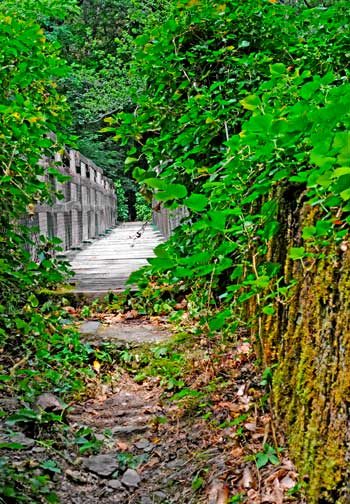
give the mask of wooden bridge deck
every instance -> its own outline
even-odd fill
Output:
[[[119,291],[125,289],[125,283],[132,272],[147,264],[147,258],[154,257],[154,248],[164,241],[164,237],[149,224],[139,237],[135,237],[142,226],[141,222],[122,223],[112,230],[110,234],[95,241],[82,251],[78,252],[70,262],[72,268],[75,273],[74,281],[76,286],[74,292],[86,294],[94,294],[99,295],[112,291]]]

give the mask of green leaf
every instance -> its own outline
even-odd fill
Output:
[[[209,211],[207,215],[209,218],[209,223],[212,228],[222,231],[224,231],[226,226],[226,215],[224,212],[220,211],[216,211],[212,210],[214,211]]]
[[[271,306],[265,306],[264,308],[263,306],[262,312],[267,315],[274,315],[275,313],[275,309]]]
[[[264,226],[263,235],[265,240],[269,240],[274,236],[276,235],[280,227],[280,225],[278,221],[273,221],[266,223],[266,225]]]
[[[259,470],[261,468],[268,464],[269,460],[269,456],[264,453],[258,453],[256,456],[256,465]]]
[[[162,190],[158,192],[154,195],[157,200],[164,201],[168,201],[176,199],[184,198],[187,194],[187,190],[185,186],[181,184],[168,184],[165,189]]]
[[[183,201],[183,204],[187,206],[191,210],[200,212],[201,211],[207,206],[208,202],[208,198],[205,196],[201,194],[192,193],[188,198]]]
[[[33,307],[38,307],[39,303],[39,301],[36,296],[33,293],[29,296],[28,301],[31,305]]]
[[[296,260],[301,259],[305,257],[305,248],[303,247],[292,247],[290,250],[289,257],[294,260]]]
[[[316,227],[314,226],[307,226],[309,227],[304,227],[303,230],[302,237],[307,240],[315,236],[316,232]]]
[[[58,474],[62,472],[60,468],[58,466],[56,461],[54,460],[47,460],[40,464],[40,466],[41,468],[54,473],[58,473]]]
[[[281,75],[286,73],[286,65],[285,65],[282,63],[274,63],[276,64],[271,64],[269,68],[270,68],[270,73],[273,75]]]
[[[209,319],[209,326],[210,330],[215,331],[220,329],[225,325],[227,318],[231,316],[231,310],[227,309],[217,315],[213,318]]]
[[[126,157],[125,162],[124,160],[125,165],[129,165],[134,163],[138,161],[138,159],[133,157]]]
[[[151,177],[153,178],[148,178],[143,180],[143,184],[144,183],[148,186],[154,189],[157,189],[162,190],[166,189],[167,185],[165,181],[159,178]]]
[[[333,172],[331,176],[333,177],[331,178],[338,178],[344,175],[349,175],[350,173],[350,167],[342,167],[340,168],[336,168]]]
[[[24,445],[20,443],[10,442],[2,442],[4,443],[0,443],[0,449],[5,449],[18,450],[25,449],[25,447]]]
[[[175,264],[173,260],[169,258],[161,258],[155,257],[157,258],[152,258],[148,259],[148,261],[156,270],[161,271],[167,270],[172,268]]]
[[[154,250],[155,255],[160,258],[169,258],[169,254],[167,249],[167,245],[165,244],[159,244]]]
[[[248,110],[254,111],[257,107],[261,106],[261,101],[258,95],[254,94],[252,95],[250,95],[239,101],[239,102],[243,107],[244,108]]]
[[[269,455],[269,460],[272,464],[277,465],[280,463],[280,462],[277,456],[273,454],[271,455]]]
[[[196,476],[192,481],[191,485],[193,490],[196,491],[204,485],[204,479],[198,476]]]
[[[340,192],[340,195],[341,197],[344,201],[348,201],[350,198],[350,188],[346,189],[345,190]]]

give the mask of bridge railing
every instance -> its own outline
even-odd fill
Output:
[[[117,201],[113,181],[103,175],[103,171],[90,160],[77,151],[70,149],[65,151],[65,155],[56,154],[54,167],[62,174],[71,177],[68,181],[61,183],[53,176],[46,173],[41,179],[52,186],[52,189],[62,194],[64,199],[53,197],[53,204],[40,204],[36,206],[34,215],[23,218],[23,224],[39,228],[39,234],[50,237],[58,237],[62,242],[62,250],[77,248],[80,244],[105,233],[105,231],[115,226],[116,222],[116,211]],[[53,159],[43,159],[40,163],[46,168],[52,166]]]
[[[182,219],[188,215],[188,210],[184,207],[179,207],[174,210],[170,210],[166,208],[161,207],[158,211],[153,210],[152,219],[153,223],[157,228],[161,232],[165,238],[169,238],[173,230],[181,223]]]

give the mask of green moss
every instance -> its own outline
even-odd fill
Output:
[[[350,410],[348,405],[350,396],[350,252],[342,253],[336,245],[322,251],[322,258],[302,261],[291,261],[285,251],[283,266],[285,280],[297,279],[290,302],[279,306],[278,316],[264,318],[264,340],[269,342],[270,353],[276,356],[278,367],[275,372],[273,386],[273,397],[279,421],[284,425],[288,436],[290,451],[302,476],[306,477],[309,482],[307,492],[309,504],[322,502],[344,504],[350,502],[350,490],[347,483],[350,476],[350,435],[348,429]],[[305,246],[310,252],[314,251],[311,246],[303,242],[301,236],[301,225],[312,225],[319,214],[316,208],[305,207],[300,209],[298,220],[291,216],[287,219],[289,223],[294,219],[294,232],[285,227],[277,242],[278,247]],[[276,241],[273,254],[283,257],[282,251],[276,251]],[[284,203],[283,212],[289,210]]]

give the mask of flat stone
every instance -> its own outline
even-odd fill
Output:
[[[186,462],[182,459],[174,459],[166,464],[167,467],[171,469],[176,469],[182,467],[185,463]]]
[[[95,335],[99,329],[100,323],[99,321],[89,321],[82,324],[79,329],[80,334],[87,335]]]
[[[33,448],[34,445],[35,447],[35,443],[34,439],[28,438],[21,432],[16,432],[10,436],[4,436],[4,438],[0,438],[0,442],[13,443],[17,443],[21,444],[24,448]]]
[[[98,455],[83,459],[83,465],[90,471],[102,477],[106,477],[110,476],[119,468],[119,464],[114,456],[109,455],[105,455],[101,454],[103,455]]]
[[[127,469],[127,470],[124,474],[121,481],[125,486],[135,488],[140,484],[141,480],[141,479],[139,475],[134,469]]]
[[[35,405],[39,410],[42,410],[46,412],[54,412],[59,413],[63,411],[65,409],[66,405],[61,401],[53,394],[49,392],[46,392],[39,395],[36,400]]]
[[[146,425],[138,425],[137,424],[133,425],[119,426],[112,427],[111,431],[113,435],[114,434],[129,434],[145,432],[148,428],[148,426]]]
[[[101,339],[110,341],[117,340],[135,344],[152,343],[159,343],[170,338],[171,334],[162,328],[148,324],[132,325],[132,326],[122,323],[116,323],[108,326],[102,326],[97,330],[97,334]]]
[[[141,439],[135,443],[135,447],[138,449],[143,450],[147,449],[150,445],[150,441],[146,439]]]
[[[150,497],[146,496],[142,496],[141,499],[141,500],[140,504],[154,504],[153,498],[152,500]]]
[[[122,483],[117,479],[113,479],[109,481],[108,480],[107,486],[111,488],[117,490],[119,490],[124,489]]]
[[[86,483],[88,482],[88,478],[85,477],[81,472],[76,470],[72,470],[68,468],[65,472],[65,473],[67,477],[68,478],[77,483]]]
[[[167,496],[164,492],[160,491],[156,491],[155,493],[154,491],[154,496],[157,497],[157,498],[162,500],[163,503],[163,499],[166,499],[167,497]]]
[[[19,398],[11,397],[4,397],[0,398],[0,409],[5,410],[3,411],[11,412],[15,411],[21,407],[23,407],[18,399]]]

